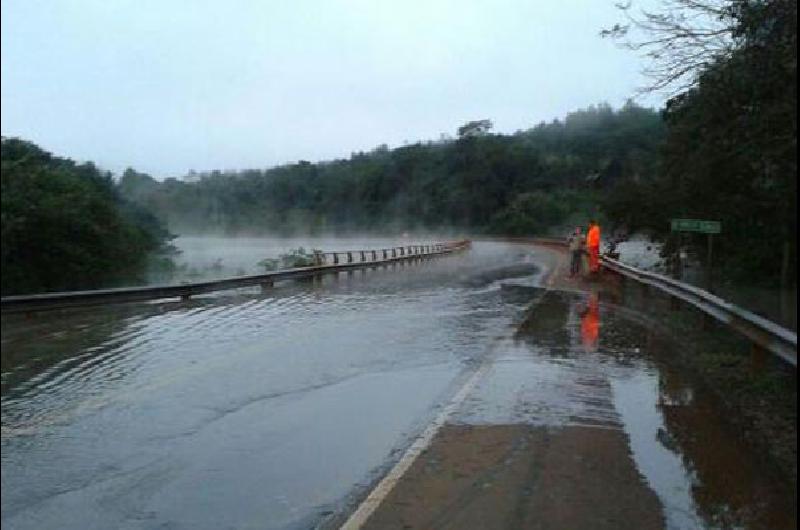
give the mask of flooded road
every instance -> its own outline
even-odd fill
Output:
[[[136,305],[2,318],[2,521],[4,528],[302,528],[333,526],[350,512],[477,369],[484,375],[368,523],[373,527],[531,528],[588,527],[675,528],[794,528],[797,507],[748,447],[731,431],[713,398],[664,362],[675,344],[635,319],[606,296],[569,283],[546,290],[561,260],[552,250],[482,242],[466,254],[404,266],[326,277],[321,284],[286,283],[266,295],[253,290],[221,293],[181,303]]]

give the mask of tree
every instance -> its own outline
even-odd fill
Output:
[[[491,129],[493,125],[491,121],[487,119],[481,119],[483,120],[471,121],[459,127],[457,133],[459,138],[465,138],[485,135]]]
[[[636,13],[631,0],[617,5],[627,23],[615,25],[601,31],[601,36],[614,39],[624,48],[640,53],[648,61],[643,73],[650,79],[650,84],[640,88],[643,93],[668,89],[674,95],[695,86],[698,75],[713,64],[730,56],[736,47],[737,3],[724,0],[662,0],[660,11],[641,10]]]

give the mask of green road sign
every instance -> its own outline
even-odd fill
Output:
[[[721,231],[721,222],[717,221],[702,220],[696,219],[671,219],[671,230],[674,232],[695,232],[711,234],[719,234]]]

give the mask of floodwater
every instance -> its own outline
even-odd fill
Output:
[[[790,528],[797,510],[751,451],[728,428],[712,398],[659,360],[671,346],[603,297],[579,292],[557,293],[536,288],[555,261],[551,250],[482,242],[465,254],[408,265],[326,277],[322,283],[284,283],[269,293],[241,290],[199,297],[188,302],[141,304],[2,318],[2,525],[6,529],[93,528],[314,528],[348,512],[392,464],[475,370],[489,363],[491,368],[451,421],[471,425],[522,424],[552,428],[577,427],[617,432],[644,488],[652,494],[668,528]]]

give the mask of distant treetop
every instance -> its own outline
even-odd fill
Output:
[[[483,119],[481,120],[471,121],[458,128],[457,132],[459,138],[472,137],[485,135],[493,126],[491,121],[487,119]]]

